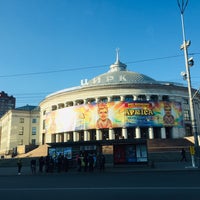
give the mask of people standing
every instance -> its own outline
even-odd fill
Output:
[[[102,154],[100,154],[99,157],[99,163],[100,171],[104,171],[105,169],[105,156]]]
[[[64,164],[63,168],[65,172],[68,172],[69,166],[69,161],[67,157],[67,155],[65,155],[63,163],[63,166]]]
[[[39,172],[41,172],[42,174],[44,165],[45,161],[44,163],[44,157],[42,155],[39,159]]]
[[[34,159],[32,159],[30,163],[31,167],[31,170],[32,174],[36,174],[36,160]]]
[[[22,161],[20,157],[17,162],[18,174],[19,175],[21,175],[22,163]]]
[[[92,172],[93,172],[94,168],[94,159],[92,154],[90,154],[88,159],[89,167],[89,171]]]
[[[186,156],[186,152],[184,148],[182,148],[181,153],[181,161],[180,159],[181,163],[183,161],[187,162]]]

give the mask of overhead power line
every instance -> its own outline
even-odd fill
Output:
[[[40,75],[44,74],[48,74],[64,72],[71,71],[76,71],[88,69],[97,68],[105,67],[109,65],[110,64],[106,64],[102,65],[86,67],[76,67],[78,68],[71,67],[66,69],[54,70],[50,71],[34,72],[26,73],[12,74],[4,75],[0,75],[0,78],[13,77],[30,76]],[[183,56],[181,55],[172,55],[174,56],[169,56],[154,58],[139,60],[127,62],[124,62],[128,64],[134,63],[138,63],[151,61],[158,60],[168,59]],[[190,55],[200,54],[200,53],[191,53]]]

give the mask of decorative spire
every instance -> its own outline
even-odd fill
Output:
[[[117,48],[116,49],[116,63],[120,62],[119,61],[119,50],[121,49]]]
[[[116,48],[116,59],[115,63],[110,66],[110,68],[109,72],[120,71],[126,71],[126,66],[127,68],[126,64],[125,64],[121,62],[120,63],[119,56],[119,48]]]

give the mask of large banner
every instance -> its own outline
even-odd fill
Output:
[[[111,128],[124,127],[147,126],[157,127],[166,126],[173,126],[182,127],[183,119],[181,104],[177,102],[134,102],[130,103],[124,102],[107,102],[109,103],[89,104],[84,104],[76,106],[68,107],[49,112],[46,116],[45,127],[47,133],[54,133],[74,131],[92,129],[98,129]]]
[[[150,126],[154,127],[163,126],[175,126],[182,127],[183,125],[183,115],[182,113],[181,104],[177,102],[148,102],[146,103],[134,102],[132,103],[125,103],[125,119],[126,127],[139,126]]]

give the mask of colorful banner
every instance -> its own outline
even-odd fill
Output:
[[[148,102],[146,103],[134,102],[132,103],[125,103],[125,117],[126,127],[139,126],[150,126],[154,127],[165,126],[175,126],[182,127],[183,121],[183,115],[182,113],[181,104],[177,102]]]
[[[150,127],[173,126],[182,127],[183,119],[181,104],[177,102],[133,102],[129,103],[125,102],[108,102],[110,103],[88,104],[84,104],[76,106],[68,107],[52,111],[47,113],[46,117],[45,126],[47,133],[54,133],[74,131],[93,129],[115,128],[120,127],[130,127],[143,126]]]

